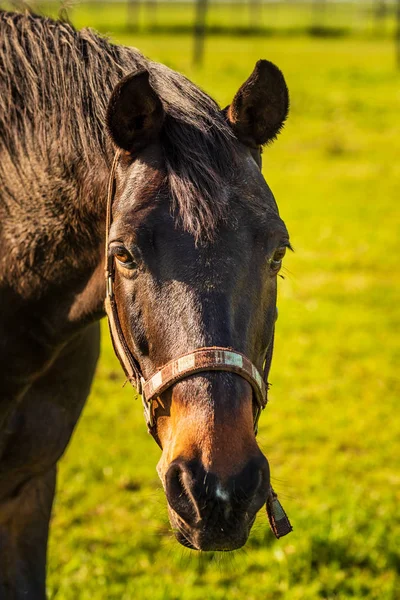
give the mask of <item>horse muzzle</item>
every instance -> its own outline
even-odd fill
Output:
[[[174,460],[166,473],[165,484],[170,521],[176,537],[181,544],[192,549],[207,551],[229,551],[237,549],[245,544],[258,511],[266,502],[270,487],[268,462],[261,452],[258,456],[251,458],[239,473],[223,481],[216,475],[205,470],[199,460],[185,461],[181,459]]]

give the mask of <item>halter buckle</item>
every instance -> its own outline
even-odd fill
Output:
[[[138,394],[141,395],[144,412],[145,419],[148,426],[151,429],[154,425],[154,420],[152,412],[152,399],[147,400],[144,392],[144,388],[145,380],[143,376],[137,378],[137,384],[136,386]]]
[[[154,420],[152,412],[152,399],[148,402],[142,394],[142,401],[144,412],[145,419],[147,424],[150,430],[154,425]]]
[[[108,271],[107,278],[106,293],[109,298],[112,298],[113,296],[113,280],[112,276]]]
[[[263,408],[261,407],[257,404],[256,408],[256,412],[254,420],[254,431],[256,437],[258,433],[258,427],[259,421]]]
[[[144,396],[143,388],[145,381],[144,377],[142,376],[137,376],[136,386],[137,392],[139,395]]]

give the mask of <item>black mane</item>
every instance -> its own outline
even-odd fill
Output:
[[[54,164],[56,156],[59,163],[86,162],[89,167],[93,156],[103,156],[106,164],[110,165],[111,151],[104,124],[106,108],[112,89],[122,77],[133,71],[145,68],[150,72],[150,82],[161,98],[166,114],[162,140],[173,205],[185,229],[198,237],[213,230],[220,219],[226,217],[228,204],[226,180],[234,171],[236,142],[219,108],[211,98],[186,78],[163,65],[147,60],[138,50],[112,44],[89,29],[77,31],[69,24],[30,14],[22,14],[0,11],[0,187],[4,188],[0,194],[7,194],[7,179],[3,164],[12,164],[17,173],[22,158],[31,153],[41,157],[44,166]]]

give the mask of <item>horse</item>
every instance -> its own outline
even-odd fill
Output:
[[[108,312],[113,343],[129,380],[143,393],[146,421],[162,451],[157,470],[165,491],[171,525],[180,544],[196,550],[233,550],[245,544],[258,510],[273,499],[268,462],[256,442],[257,419],[266,402],[276,316],[277,276],[290,240],[273,195],[261,173],[261,148],[274,140],[284,124],[289,108],[288,90],[282,72],[269,61],[262,59],[225,109],[184,76],[145,57],[137,50],[114,44],[88,29],[77,31],[68,23],[36,15],[0,11],[0,359],[2,388],[0,406],[0,598],[44,599],[46,550],[58,461],[68,444],[90,390],[99,354],[99,320]]]

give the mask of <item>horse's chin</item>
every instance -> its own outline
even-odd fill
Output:
[[[243,526],[240,531],[237,528],[233,531],[222,531],[218,523],[212,528],[204,528],[200,525],[197,527],[192,527],[185,523],[175,512],[170,506],[168,506],[169,518],[176,540],[183,546],[192,550],[201,551],[213,551],[228,552],[236,550],[244,546],[248,538],[255,519],[255,517],[246,525]]]

